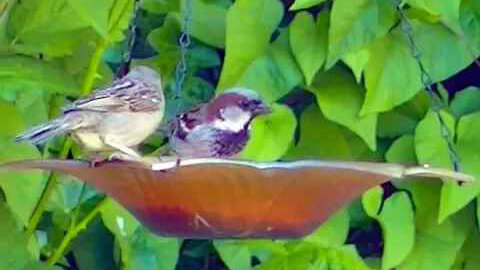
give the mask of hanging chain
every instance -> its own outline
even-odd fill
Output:
[[[453,140],[453,136],[450,131],[444,118],[441,113],[442,108],[444,107],[444,103],[440,95],[431,87],[434,83],[430,75],[421,60],[422,53],[415,41],[413,34],[413,27],[410,21],[405,14],[401,0],[393,0],[400,18],[402,30],[407,38],[412,56],[416,61],[421,73],[421,81],[423,85],[430,97],[432,110],[437,118],[440,125],[440,134],[447,144],[448,148],[449,157],[455,171],[460,171],[460,158],[458,154]]]
[[[179,116],[182,110],[181,95],[182,89],[186,78],[187,70],[187,60],[188,50],[191,43],[190,33],[190,29],[192,20],[192,0],[185,0],[185,7],[183,10],[183,23],[180,36],[178,41],[180,48],[180,58],[177,64],[175,72],[175,93],[174,98],[176,101],[175,120],[174,129],[172,134],[176,133],[179,122]]]
[[[121,64],[117,71],[117,77],[123,77],[128,71],[131,60],[132,51],[133,51],[136,40],[137,20],[138,15],[140,8],[140,0],[134,0],[133,14],[129,24],[127,33],[126,42],[126,47],[122,54],[122,59]]]

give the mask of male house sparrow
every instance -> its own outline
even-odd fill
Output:
[[[52,120],[34,127],[16,137],[17,142],[27,140],[34,144],[40,144],[55,136],[66,133],[70,133],[74,139],[89,151],[95,152],[116,150],[134,159],[141,158],[139,154],[131,148],[139,144],[155,131],[161,122],[164,113],[165,103],[160,75],[156,71],[144,66],[137,66],[123,77],[114,81],[111,85],[97,90],[86,97],[75,101],[71,104],[63,108],[63,114]]]
[[[249,138],[250,123],[258,115],[270,113],[271,109],[266,103],[262,101],[257,93],[249,89],[241,88],[232,88],[219,95],[207,104],[202,105],[183,114],[179,118],[177,124],[171,126],[170,144],[173,151],[177,154],[179,158],[199,158],[206,157],[229,158],[240,152],[245,146]]]

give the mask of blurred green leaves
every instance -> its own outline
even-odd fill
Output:
[[[0,233],[2,236],[2,240],[0,243],[0,268],[4,269],[21,270],[35,269],[42,270],[57,270],[62,269],[57,267],[50,267],[36,260],[39,260],[27,249],[28,239],[20,230],[20,229],[7,205],[2,201],[0,204]]]

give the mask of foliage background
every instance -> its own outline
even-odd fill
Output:
[[[255,120],[252,139],[242,157],[263,161],[308,158],[397,162],[410,164],[427,163],[451,169],[446,145],[440,136],[438,123],[431,110],[428,98],[422,88],[420,70],[412,56],[392,1],[382,0],[235,0],[193,0],[192,41],[188,58],[188,73],[181,99],[185,108],[206,101],[216,93],[235,85],[255,88],[264,99],[276,104],[274,114]],[[101,192],[88,188],[85,196],[80,196],[82,186],[76,179],[39,172],[0,173],[0,185],[3,198],[0,202],[0,269],[222,269],[241,270],[252,269],[407,269],[437,270],[480,269],[478,220],[480,183],[464,186],[449,182],[397,182],[374,188],[333,216],[310,236],[296,240],[196,241],[157,237],[148,232],[118,204],[102,197]],[[40,148],[12,142],[13,136],[26,128],[56,115],[63,104],[112,80],[126,46],[125,33],[133,13],[133,0],[2,0],[0,7],[0,161],[53,156],[83,158],[84,154],[79,147],[59,138]],[[480,55],[480,2],[469,0],[405,0],[405,11],[413,26],[414,37],[422,53],[422,61],[433,78],[444,102],[443,112],[458,149],[464,171],[480,178],[480,90],[471,86],[456,93],[447,91],[441,83],[472,63]],[[178,0],[144,0],[136,20],[137,28],[132,64],[148,64],[164,75],[168,98],[173,96],[174,69],[179,57],[178,39],[185,2]],[[38,228],[32,238],[32,215],[41,204],[47,211],[40,211]],[[164,140],[157,135],[145,144],[145,152],[154,151]],[[44,205],[38,202],[47,184],[51,193]],[[173,100],[169,105],[170,117],[176,104]]]

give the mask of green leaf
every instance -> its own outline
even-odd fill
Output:
[[[22,39],[28,37],[37,36],[42,34],[74,30],[88,26],[88,22],[79,17],[79,15],[70,5],[66,4],[68,0],[44,0],[42,1],[23,1],[16,4],[12,12],[9,22],[9,32],[16,39]]]
[[[124,31],[129,27],[130,19],[133,15],[134,3],[135,0],[116,0],[113,4],[112,8],[109,12],[108,23],[108,38],[107,40],[111,43],[124,40]]]
[[[253,255],[262,262],[268,260],[273,257],[286,255],[288,253],[283,243],[275,240],[215,240],[213,243],[216,250],[225,264],[232,270],[243,270],[252,269],[251,264]]]
[[[460,254],[464,255],[464,260],[461,264],[465,266],[459,269],[470,270],[479,269],[480,267],[480,259],[478,256],[478,247],[480,244],[480,236],[477,230],[472,230],[467,238]]]
[[[396,24],[398,19],[397,16],[398,15],[396,9],[395,5],[391,1],[377,0],[378,10],[378,22],[377,37],[379,37],[383,36],[391,31],[392,27]]]
[[[420,51],[422,52],[422,62],[427,70],[430,74],[434,82],[438,82],[446,79],[452,76],[472,63],[475,58],[470,51],[468,41],[465,39],[458,36],[447,28],[440,24],[433,24],[423,23],[419,21],[413,21],[414,35]],[[437,46],[439,41],[441,41],[441,46]],[[456,1],[449,1],[449,3]]]
[[[144,9],[148,11],[149,12],[157,14],[165,14],[171,12],[176,12],[180,11],[180,1],[178,0],[144,0],[142,7]]]
[[[416,238],[413,250],[400,266],[397,267],[398,270],[415,270],[419,269],[426,270],[450,270],[455,261],[456,256],[465,241],[467,236],[472,228],[472,211],[463,211],[440,223],[434,222],[427,228],[417,231]]]
[[[378,114],[377,134],[379,137],[394,138],[406,134],[413,134],[419,121],[422,120],[430,107],[430,102],[428,94],[423,91],[417,94],[414,98],[392,110]]]
[[[457,128],[457,150],[459,153],[461,160],[461,170],[472,175],[478,179],[480,176],[480,170],[478,166],[480,159],[480,155],[478,151],[480,150],[480,136],[477,131],[480,129],[480,113],[473,113],[460,118]],[[441,220],[464,207],[480,193],[480,183],[475,182],[467,186],[459,186],[458,184],[449,182],[451,183],[445,183],[442,189],[441,199],[440,214],[439,220]]]
[[[446,168],[452,168],[447,144],[440,134],[438,120],[432,112],[429,112],[425,118],[418,126],[416,131],[415,140],[417,156],[420,163],[428,163],[434,166]],[[461,118],[458,124],[457,131],[457,147],[461,160],[461,165],[464,172],[472,174],[477,177],[480,177],[480,172],[477,167],[479,156],[477,152],[480,146],[478,143],[478,136],[475,131],[480,125],[480,114],[476,113]],[[452,180],[444,183],[442,188],[439,215],[438,220],[443,221],[449,216],[462,208],[478,195],[480,188],[480,183],[473,183],[467,186],[460,186]],[[443,115],[450,130],[453,135],[453,130],[454,120],[452,116],[445,113]],[[438,130],[438,132],[432,132],[432,130]]]
[[[303,81],[303,77],[290,50],[287,31],[283,31],[274,43],[268,47],[264,55],[256,59],[236,82],[235,86],[250,88],[258,92],[265,101],[275,101],[285,95]],[[221,87],[217,92],[222,91]]]
[[[277,104],[273,104],[273,113],[266,115],[256,117],[251,124],[250,138],[244,150],[239,154],[242,158],[251,159],[258,161],[274,161],[282,157],[289,148],[293,141],[296,124],[295,114],[286,106]]]
[[[326,68],[332,67],[341,57],[350,52],[355,51],[370,43],[376,35],[378,23],[378,8],[376,0],[360,0],[356,1],[342,0],[336,0],[333,4],[330,20],[328,54]]]
[[[472,113],[480,110],[480,104],[476,101],[480,100],[480,89],[475,87],[468,87],[455,94],[454,98],[449,106],[452,113],[458,118],[464,115]]]
[[[423,229],[437,223],[439,206],[440,194],[442,183],[437,181],[421,181],[421,179],[408,179],[411,181],[404,181],[407,179],[401,179],[393,183],[398,189],[404,189],[409,191],[415,206],[416,225],[418,229]],[[413,135],[404,135],[396,140],[385,155],[387,162],[406,164],[416,164],[417,160],[415,153],[415,141]]]
[[[18,217],[23,224],[27,224],[30,218],[31,214],[37,203],[43,190],[45,182],[45,174],[40,171],[4,171],[0,171],[0,185],[6,195],[7,201],[10,207]],[[2,137],[0,139],[0,162],[4,162],[24,159],[41,158],[40,154],[35,147],[25,143],[14,143],[10,137]]]
[[[349,230],[349,220],[350,220],[348,212],[346,209],[342,209],[334,214],[311,234],[306,237],[301,241],[305,242],[309,242],[317,244],[324,247],[339,247],[344,245],[347,239],[348,234]]]
[[[359,112],[364,98],[363,94],[365,91],[361,85],[357,84],[352,76],[344,70],[337,68],[317,75],[310,89],[315,94],[319,106],[326,118],[342,125],[350,129],[362,138],[372,150],[376,149],[376,134],[377,114],[371,114],[363,116],[359,116]]]
[[[191,35],[204,43],[217,48],[225,48],[226,19],[227,15],[227,8],[219,6],[215,1],[210,2],[205,0],[199,0],[197,1],[193,1],[192,10],[193,14],[191,24]],[[179,13],[176,13],[178,21],[184,22]]]
[[[290,148],[285,158],[292,160],[293,159],[305,159],[314,158],[329,159],[352,160],[352,155],[351,146],[349,142],[342,132],[341,127],[327,120],[322,114],[318,107],[314,105],[306,109],[302,114],[300,121],[300,138],[298,143]]]
[[[227,16],[226,39],[225,45],[226,49],[224,63],[218,87],[220,89],[225,89],[233,86],[240,76],[254,60],[263,54],[267,48],[272,34],[281,20],[283,13],[283,8],[281,3],[277,0],[267,0],[263,1],[249,0],[237,0],[228,11]]]
[[[10,44],[16,52],[23,54],[35,55],[42,54],[52,57],[64,56],[72,53],[87,40],[95,41],[96,37],[95,33],[88,26],[90,25],[64,0],[45,0],[43,1],[23,1],[16,4],[11,14],[8,25],[8,30],[9,34],[12,38]]]
[[[0,225],[0,232],[2,235],[2,241],[0,241],[0,269],[23,270],[28,270],[32,269],[39,270],[60,270],[60,268],[53,266],[48,266],[42,263],[38,262],[38,258],[34,258],[28,249],[28,239],[26,235],[22,233],[11,212],[4,202],[0,202]]]
[[[108,37],[108,22],[110,10],[115,0],[105,0],[100,2],[93,0],[68,0],[69,5],[87,22],[91,25],[102,38],[107,39]]]
[[[386,160],[393,163],[412,164],[416,164],[417,160],[415,152],[415,143],[413,135],[407,134],[409,135],[403,135],[393,142],[389,149],[385,155]]]
[[[326,59],[328,39],[328,12],[321,12],[317,17],[316,22],[311,14],[307,12],[299,12],[296,16],[290,26],[290,42],[294,56],[303,72],[307,85],[311,84],[316,73],[323,65]]]
[[[387,111],[396,106],[412,98],[421,88],[420,75],[420,71],[416,62],[412,57],[403,34],[397,31],[394,31],[389,34],[381,38],[379,38],[369,47],[370,55],[369,61],[364,70],[365,84],[367,91],[364,103],[361,110],[362,115],[371,113]]]
[[[17,90],[28,88],[31,89],[41,90],[41,89],[50,91],[54,93],[71,94],[78,93],[79,88],[73,78],[55,66],[47,62],[28,57],[20,56],[8,56],[4,57],[0,57],[0,89]]]
[[[148,36],[148,41],[159,54],[163,54],[170,51],[177,52],[178,54],[179,49],[177,43],[178,38],[180,34],[181,28],[180,24],[174,16],[167,16],[162,26],[151,31]]]
[[[433,15],[438,16],[443,23],[449,27],[449,28],[457,33],[461,33],[461,28],[459,22],[460,12],[460,8],[461,0],[453,0],[445,2],[442,2],[434,0],[406,0],[405,2],[409,4],[414,7],[422,9],[428,12]]]
[[[248,270],[252,269],[251,263],[252,257],[252,253],[249,247],[241,242],[235,241],[214,241],[214,245],[220,256],[223,261],[228,267],[228,269],[235,270]]]
[[[313,6],[317,5],[326,1],[327,0],[295,0],[295,2],[290,6],[290,10],[296,10],[309,8]]]
[[[316,252],[315,245],[308,243],[300,243],[292,246],[287,254],[274,256],[270,259],[266,261],[256,268],[258,270],[279,270],[302,269],[308,269],[310,263],[314,257]]]
[[[166,238],[160,237],[146,231],[140,226],[132,237],[130,243],[131,246],[129,252],[129,260],[125,267],[126,270],[148,270],[153,269],[174,270],[178,259],[180,247],[180,239]]]
[[[372,152],[364,142],[356,135],[347,129],[325,119],[318,107],[314,105],[308,108],[302,113],[300,123],[300,138],[297,144],[291,147],[287,153],[283,158],[284,160],[311,159],[344,160],[364,160],[377,161],[381,159],[378,154]]]
[[[114,242],[108,230],[103,225],[100,218],[97,215],[88,225],[88,230],[83,231],[74,238],[70,245],[69,249],[76,260],[76,266],[80,269],[99,270],[112,269],[116,269],[114,258]]]
[[[421,122],[417,125],[415,136],[415,145],[417,157],[420,164],[429,164],[438,167],[451,169],[452,165],[449,159],[447,142],[443,138],[440,133],[440,125],[437,116],[433,111],[429,111]],[[454,132],[455,119],[449,114],[442,111],[442,115],[451,134]]]
[[[49,97],[49,93],[42,91],[38,91],[38,89],[29,89],[25,88],[20,90],[15,91],[16,100],[15,101],[15,105],[20,113],[22,117],[26,127],[46,121],[48,118],[48,109],[47,98]],[[13,114],[9,114],[9,116],[14,118]]]
[[[477,1],[462,1],[460,9],[460,23],[464,32],[463,38],[464,37],[471,51],[474,56],[478,56],[480,53],[480,3]]]
[[[361,199],[363,207],[364,210],[367,215],[373,218],[377,218],[378,214],[379,214],[383,199],[384,191],[383,193],[383,188],[380,186],[375,186],[363,194]]]
[[[0,122],[2,123],[2,127],[0,130],[0,135],[13,138],[17,134],[22,131],[25,127],[21,116],[19,112],[15,106],[9,103],[4,101],[0,101]]]
[[[102,207],[101,213],[103,221],[105,225],[116,237],[120,238],[129,236],[133,235],[136,230],[140,225],[136,218],[131,214],[122,206],[116,202],[112,200],[108,200],[106,206]]]
[[[365,263],[359,255],[357,251],[353,245],[346,245],[341,247],[335,248],[322,248],[318,249],[317,259],[311,266],[308,270],[325,269],[338,269],[361,270],[371,270]]]
[[[361,82],[363,72],[365,68],[369,61],[370,56],[370,52],[367,48],[363,48],[356,51],[350,52],[345,54],[342,59],[345,64],[351,69],[355,76],[357,83]]]
[[[404,261],[413,248],[415,237],[415,231],[413,207],[406,192],[397,192],[384,201],[385,202],[381,212],[378,217],[378,220],[382,228],[384,242],[384,246],[382,260],[382,269],[390,269],[394,268]]]

